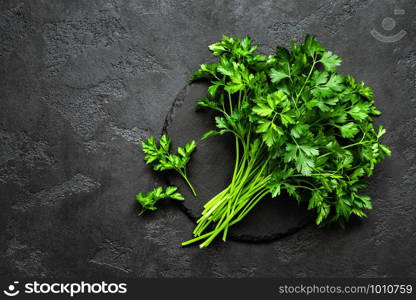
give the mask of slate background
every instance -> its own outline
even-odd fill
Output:
[[[122,277],[338,277],[353,276],[365,277],[400,276],[416,277],[416,207],[415,202],[416,176],[416,73],[415,24],[416,8],[413,1],[328,0],[324,1],[281,0],[277,1],[175,1],[171,0],[55,1],[2,1],[0,8],[0,275],[64,278],[103,275]],[[237,36],[250,35],[268,52],[277,44],[287,44],[290,39],[300,40],[307,33],[315,33],[323,44],[344,59],[342,71],[367,82],[376,91],[376,104],[383,114],[378,120],[389,130],[383,141],[391,147],[394,155],[378,166],[368,192],[374,197],[374,209],[367,220],[352,224],[346,231],[336,228],[319,230],[310,225],[294,235],[267,244],[218,243],[203,251],[195,247],[181,248],[179,243],[189,237],[194,224],[173,204],[166,204],[155,214],[137,218],[134,196],[138,191],[148,190],[161,180],[142,163],[143,156],[137,145],[147,136],[160,134],[166,114],[176,96],[199,65],[211,59],[207,46],[225,34]],[[380,43],[369,34],[373,28],[386,35],[405,29],[408,35],[394,44]],[[398,25],[390,33],[383,30],[380,23],[387,16],[394,17]],[[405,16],[393,16],[394,8],[406,9]]]

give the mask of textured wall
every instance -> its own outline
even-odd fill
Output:
[[[2,0],[0,7],[0,275],[71,277],[106,274],[123,277],[179,277],[198,276],[233,277],[308,276],[312,277],[353,276],[416,276],[416,207],[415,200],[416,178],[416,26],[414,1],[356,0],[297,1],[292,0],[266,1],[184,1],[162,0],[63,1]],[[296,234],[274,242],[262,244],[218,243],[203,251],[195,247],[181,248],[179,243],[189,237],[194,224],[173,204],[165,204],[157,213],[138,217],[134,194],[147,190],[161,180],[142,163],[143,156],[137,145],[147,136],[160,134],[165,117],[172,103],[198,65],[211,59],[206,46],[219,39],[223,33],[237,36],[250,35],[269,52],[278,44],[287,44],[290,39],[300,40],[308,32],[315,33],[325,46],[344,58],[343,71],[365,81],[374,88],[377,97],[376,104],[384,114],[378,119],[389,131],[383,141],[391,147],[394,154],[377,168],[368,192],[374,197],[374,209],[367,220],[352,224],[346,231],[336,228],[321,230],[308,226]],[[405,29],[408,35],[393,43],[382,43],[371,36],[372,28],[388,36]],[[389,16],[397,20],[396,28],[388,32],[382,28],[382,20]],[[396,8],[405,9],[405,15],[393,15]]]

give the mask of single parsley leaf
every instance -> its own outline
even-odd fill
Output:
[[[177,191],[177,187],[172,186],[168,186],[164,191],[162,187],[158,187],[151,191],[145,194],[139,192],[136,196],[136,199],[142,207],[142,211],[138,214],[140,215],[146,210],[154,211],[157,210],[156,204],[159,200],[164,199],[184,200],[184,197]]]
[[[277,69],[271,69],[270,76],[271,80],[273,83],[277,83],[281,81],[282,79],[290,77],[289,76],[288,72],[287,74],[283,69],[275,70]]]
[[[329,72],[335,71],[342,61],[338,56],[334,55],[331,51],[326,51],[328,52],[324,52],[320,60],[320,61],[323,65],[326,71],[331,71]]]
[[[360,131],[358,127],[355,123],[351,122],[339,127],[341,134],[343,138],[352,138]]]
[[[253,112],[254,112],[260,116],[265,117],[271,116],[272,115],[274,111],[272,107],[270,107],[268,103],[259,103],[258,105],[253,108]]]

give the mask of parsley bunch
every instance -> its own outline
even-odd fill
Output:
[[[353,78],[335,72],[341,62],[340,58],[320,45],[313,36],[308,35],[302,44],[292,43],[291,49],[277,47],[274,55],[266,56],[254,54],[258,46],[252,46],[250,38],[236,39],[224,36],[222,40],[209,46],[214,56],[218,57],[218,61],[211,64],[203,64],[190,80],[205,79],[209,81],[208,96],[196,103],[200,106],[209,108],[219,112],[215,119],[217,130],[207,132],[203,138],[218,134],[232,134],[235,138],[236,159],[231,184],[205,204],[202,214],[193,233],[195,238],[183,243],[184,246],[202,240],[200,247],[207,247],[220,233],[225,242],[230,227],[243,219],[265,195],[270,194],[275,197],[285,191],[299,202],[308,202],[308,209],[316,211],[316,224],[322,226],[335,222],[344,227],[351,215],[366,217],[365,210],[372,209],[370,197],[359,192],[366,184],[363,179],[372,175],[375,165],[390,154],[390,150],[378,141],[386,131],[381,125],[376,131],[373,125],[373,117],[381,113],[374,107],[374,96],[371,89]]]

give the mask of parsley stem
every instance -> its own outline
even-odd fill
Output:
[[[342,148],[346,149],[357,145],[363,144],[374,143],[373,141],[361,142],[362,141],[352,144],[347,145],[342,147]]]
[[[291,74],[291,70],[289,62],[287,62],[288,68],[288,72],[289,78],[292,84],[293,84],[293,80]]]
[[[186,246],[203,239],[207,237],[212,233],[210,232],[207,233],[203,235],[199,236],[198,236],[192,239],[185,242],[182,242],[181,246]]]
[[[339,177],[339,175],[336,175],[333,173],[313,173],[308,176],[318,176],[333,177],[334,175],[337,177]],[[295,175],[291,175],[290,177],[307,177],[303,174],[293,174]]]
[[[229,92],[228,95],[230,109],[230,113],[231,115],[233,111],[232,104],[231,94]]]
[[[247,213],[251,211],[257,203],[269,193],[268,189],[263,189],[258,193],[256,197],[253,198],[249,206],[246,207],[239,215],[235,220],[230,223],[230,227],[231,226],[235,224],[243,219]]]
[[[293,185],[293,187],[296,187],[306,189],[313,191],[315,189],[306,186],[300,185]]]
[[[317,62],[314,56],[313,58],[313,63],[311,68],[307,76],[307,77],[304,82],[302,87],[299,92],[299,93],[296,94],[296,103],[297,103],[300,96],[309,80],[309,79],[312,74],[312,72]]]
[[[236,146],[236,165],[238,169],[234,169],[232,183],[225,189],[207,203],[201,217],[197,222],[198,223],[194,231],[194,235],[196,238],[183,244],[187,245],[205,238],[207,239],[199,246],[202,247],[208,246],[216,236],[222,233],[222,240],[226,241],[228,233],[228,228],[242,219],[268,191],[266,187],[271,177],[270,175],[265,177],[264,172],[268,163],[269,158],[262,158],[261,151],[252,152],[247,148],[240,160],[238,143]],[[202,233],[215,221],[216,225],[207,235]],[[250,145],[249,140],[249,133],[246,138],[246,146]]]
[[[177,169],[178,172],[183,178],[191,190],[194,196],[196,197],[196,193],[194,188],[188,179],[186,173],[186,171],[182,171],[181,169]]]

